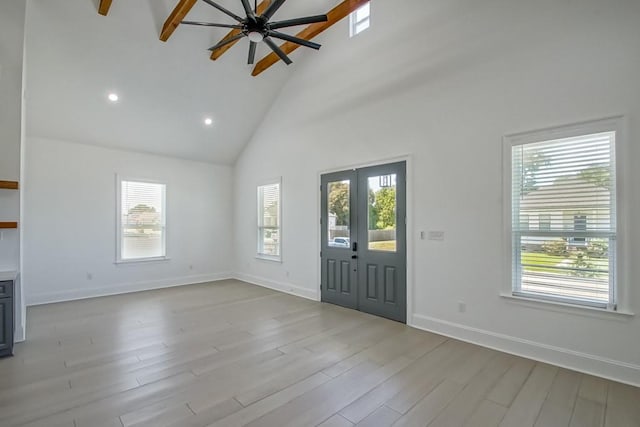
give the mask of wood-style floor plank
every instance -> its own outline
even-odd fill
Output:
[[[385,406],[382,406],[372,413],[356,425],[359,427],[380,427],[391,426],[403,415]]]
[[[551,387],[548,395],[542,406],[540,413],[534,427],[565,427],[569,425],[576,401],[582,375],[572,371],[560,369],[557,374]]]
[[[413,329],[401,324],[339,307],[306,300],[233,280],[220,282],[32,307],[28,309],[28,342],[16,344],[14,358],[0,359],[0,425],[40,427],[197,427],[370,426],[413,425],[437,427],[566,426],[640,427],[640,389],[634,388]]]
[[[493,387],[496,383],[514,363],[515,358],[505,354],[497,354],[484,369],[470,380],[463,389],[447,407],[430,425],[434,427],[462,427],[466,421],[485,398],[487,394]]]
[[[336,414],[320,424],[318,424],[318,427],[352,427],[353,423],[350,422],[338,414]]]
[[[394,426],[403,427],[415,426],[416,427],[427,425],[446,407],[465,386],[448,379],[439,384],[394,424]]]
[[[534,425],[559,368],[542,364],[537,364],[526,381],[513,402],[500,425],[502,427],[528,427]]]
[[[464,425],[464,427],[473,427],[477,426],[490,427],[497,427],[500,423],[506,414],[507,408],[485,398],[467,420]]]
[[[640,389],[617,383],[610,383],[607,403],[607,407],[605,419],[605,427],[627,427],[640,426],[640,398]]]
[[[535,365],[535,362],[525,359],[519,359],[503,377],[489,394],[488,399],[505,407],[509,407],[513,401],[530,374]]]

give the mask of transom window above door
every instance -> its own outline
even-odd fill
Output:
[[[350,28],[350,37],[354,37],[364,31],[370,27],[370,2],[368,2],[350,14],[349,18]]]

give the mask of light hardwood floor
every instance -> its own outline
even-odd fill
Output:
[[[409,328],[402,324],[334,306],[309,301],[236,281],[228,281],[28,308],[29,342],[16,345],[15,357],[0,360],[0,425],[99,427],[108,426],[369,426],[572,426],[640,427],[640,389],[611,382]]]

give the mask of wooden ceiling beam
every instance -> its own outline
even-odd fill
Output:
[[[6,189],[17,190],[19,187],[19,183],[16,181],[4,181],[0,180],[0,189]]]
[[[180,0],[170,15],[165,22],[162,29],[160,36],[160,40],[166,42],[188,13],[194,6],[198,0]]]
[[[295,36],[306,40],[310,40],[335,24],[362,6],[369,2],[369,0],[345,0],[326,14],[329,19],[325,22],[311,24]],[[278,56],[273,51],[257,63],[252,73],[253,76],[257,76],[269,68],[280,60]],[[287,55],[300,47],[300,45],[291,42],[287,42],[279,46]]]
[[[240,40],[237,40],[213,51],[210,58],[215,61],[219,58],[228,50]],[[257,6],[257,14],[261,15],[271,3],[271,0],[264,0]],[[225,41],[240,34],[241,30],[233,29],[219,42]]]
[[[99,14],[105,16],[107,15],[111,6],[112,2],[112,0],[100,0],[98,11]]]

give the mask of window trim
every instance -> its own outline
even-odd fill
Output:
[[[255,258],[261,260],[282,263],[283,245],[282,246],[283,238],[282,205],[282,177],[262,181],[256,185],[256,253]],[[274,227],[265,227],[260,225],[261,210],[260,201],[260,188],[266,186],[278,184],[278,195],[279,199],[278,208],[278,225],[277,229],[279,233],[279,255],[277,256],[261,253],[260,252],[260,247],[261,231],[266,228],[276,228]]]
[[[369,1],[358,8],[349,14],[349,31],[350,39],[362,33],[371,27],[371,2]],[[369,5],[369,13],[366,18],[356,22],[356,15],[358,11],[367,5]],[[357,31],[357,26],[366,21],[370,21],[369,22],[368,26],[364,29]]]
[[[583,309],[614,313],[633,314],[628,305],[628,288],[625,270],[627,265],[628,243],[624,233],[627,228],[628,197],[626,197],[627,187],[623,180],[626,169],[626,120],[622,115],[608,118],[507,135],[503,136],[503,174],[503,284],[501,288],[500,296],[539,303],[554,307]],[[513,262],[515,254],[513,248],[512,217],[512,147],[532,143],[598,133],[615,132],[614,156],[612,158],[616,172],[615,214],[616,234],[611,250],[615,259],[615,263],[610,274],[611,278],[610,289],[614,298],[614,304],[609,304],[605,307],[592,305],[587,302],[571,300],[570,298],[533,296],[514,292]]]
[[[170,260],[167,249],[167,232],[168,228],[167,201],[167,185],[165,182],[143,178],[139,178],[128,176],[124,176],[116,174],[116,245],[115,264],[131,264],[152,262],[165,261]],[[134,182],[163,185],[164,186],[163,203],[163,210],[164,226],[162,238],[163,248],[164,255],[155,257],[132,258],[122,259],[122,225],[121,221],[122,199],[122,182]]]

